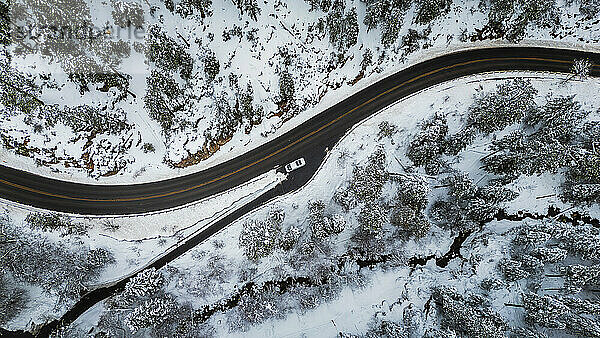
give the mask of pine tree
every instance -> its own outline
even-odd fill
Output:
[[[212,5],[212,0],[182,0],[176,5],[175,11],[183,18],[187,18],[187,17],[196,13],[200,14],[200,17],[203,19],[211,16],[213,12],[211,7]]]
[[[443,326],[457,331],[471,337],[504,337],[506,331],[508,326],[499,314],[493,311],[485,301],[483,297],[471,294],[463,295],[457,292],[455,288],[441,286],[436,288],[432,294],[433,298],[439,309]]]
[[[151,327],[157,327],[169,319],[176,307],[176,302],[169,297],[162,297],[158,298],[154,298],[146,301],[127,315],[125,322],[130,331],[134,333],[144,328]]]
[[[422,123],[419,133],[412,139],[407,151],[407,157],[417,166],[426,165],[434,163],[439,163],[439,158],[444,151],[444,145],[448,130],[447,121],[444,115],[440,113],[436,113],[434,116]],[[437,169],[428,170],[428,174],[437,174]],[[439,165],[437,167],[439,170]]]
[[[534,100],[537,91],[531,84],[530,80],[516,79],[514,80],[505,82],[497,86],[495,91],[476,96],[474,104],[469,108],[467,120],[467,124],[486,134],[503,129],[508,126],[519,121],[526,116],[531,114],[537,110],[537,106]]]
[[[448,11],[453,0],[417,0],[417,10],[415,20],[416,23],[421,24],[427,24],[441,16],[445,15]]]
[[[570,293],[578,293],[587,287],[596,287],[600,286],[600,265],[589,266],[579,265],[569,265],[565,267],[562,267],[560,271],[565,277],[565,289]]]

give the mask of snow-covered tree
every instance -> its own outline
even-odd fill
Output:
[[[522,295],[523,305],[526,311],[526,320],[531,323],[535,323],[548,328],[565,329],[566,325],[564,321],[565,315],[569,313],[569,308],[556,298],[548,296],[542,296],[532,293],[524,293]]]
[[[510,282],[526,278],[530,276],[530,272],[525,269],[522,262],[517,260],[508,259],[504,259],[499,262],[498,267],[504,276],[505,279]]]
[[[590,75],[593,64],[589,59],[576,59],[573,63],[571,70],[571,71],[574,75],[575,76],[580,78],[581,79],[585,79]]]
[[[590,287],[600,287],[600,265],[589,266],[579,265],[567,265],[569,266],[562,267],[560,271],[564,276],[565,281],[564,286],[567,292],[572,293],[579,293],[582,289]]]
[[[146,301],[136,308],[126,316],[125,322],[130,331],[134,333],[144,328],[151,327],[156,327],[167,321],[174,310],[176,306],[176,302],[170,297],[161,297],[157,298],[153,298]]]
[[[281,236],[281,227],[285,215],[281,209],[271,209],[268,217],[264,220],[251,220],[245,223],[239,238],[239,243],[248,258],[253,260],[257,260],[270,254],[276,248]]]
[[[398,182],[397,198],[397,202],[402,205],[406,206],[418,212],[424,211],[428,203],[428,195],[431,190],[428,182],[423,176],[411,174],[412,175],[404,174],[390,176],[392,180]]]
[[[171,130],[175,125],[175,121],[176,113],[182,110],[186,106],[184,91],[173,78],[160,71],[152,70],[150,76],[146,78],[147,87],[144,99],[144,105],[147,110],[150,117],[158,122],[163,130]]]
[[[210,82],[214,81],[220,70],[220,65],[215,53],[211,50],[208,50],[204,56],[203,60],[204,66],[204,71],[206,75],[207,80]]]
[[[559,242],[559,247],[566,250],[571,254],[576,255],[585,260],[592,260],[600,258],[600,230],[597,228],[590,225],[579,225],[575,226],[567,223],[560,223],[555,226],[555,229],[553,235]]]
[[[529,111],[524,120],[527,125],[535,129],[535,133],[529,138],[549,144],[553,144],[557,142],[564,144],[568,144],[574,137],[578,131],[578,127],[588,113],[581,109],[581,104],[574,100],[574,95],[571,96],[552,98],[545,105],[539,109]]]
[[[237,7],[240,12],[240,15],[248,15],[252,20],[256,21],[258,16],[260,13],[260,8],[258,4],[257,0],[232,0],[233,4]]]
[[[556,247],[551,248],[545,247],[540,247],[533,249],[529,254],[539,259],[544,263],[555,263],[559,262],[563,260],[567,257],[567,251],[563,249]]]
[[[29,298],[27,291],[15,283],[10,275],[4,270],[0,275],[0,325],[4,325],[18,315],[23,310],[24,310]]]
[[[418,24],[427,24],[441,16],[445,15],[448,11],[453,0],[417,0],[417,10],[415,20]]]
[[[162,273],[153,268],[149,268],[144,270],[133,277],[128,281],[123,292],[124,297],[129,298],[136,298],[148,296],[153,295],[159,291],[163,286],[165,282],[164,277]]]
[[[447,121],[444,115],[440,113],[438,113],[422,123],[419,132],[412,140],[407,151],[407,156],[416,166],[427,165],[431,168],[431,170],[427,170],[429,174],[436,174],[439,169],[439,165],[431,165],[439,163],[439,158],[444,151],[445,141],[448,131]]]
[[[327,16],[326,23],[330,41],[339,51],[343,52],[356,44],[359,31],[356,8],[354,7],[348,12],[344,14],[344,6],[342,1],[338,0],[335,0],[331,10]]]
[[[408,0],[362,0],[366,3],[367,7],[364,19],[364,23],[369,30],[379,27],[381,31],[381,43],[387,47],[391,46],[398,38],[406,11],[410,8],[412,1]]]
[[[464,334],[471,337],[504,337],[508,326],[499,314],[492,310],[483,297],[477,295],[471,294],[464,295],[453,288],[444,286],[440,286],[435,289],[432,295],[434,300],[438,307],[442,320],[443,326]]]
[[[181,17],[186,18],[191,15],[198,13],[202,19],[212,16],[212,0],[182,0],[176,6],[175,10]]]
[[[405,206],[401,206],[396,208],[392,212],[390,222],[394,225],[400,227],[406,231],[409,236],[413,236],[417,238],[421,238],[425,236],[429,231],[431,225],[422,212],[418,212],[415,210]]]
[[[113,8],[112,15],[114,23],[118,26],[123,28],[131,26],[138,28],[142,27],[144,23],[144,12],[142,6],[138,2],[115,1],[113,0],[112,3]]]
[[[294,104],[295,92],[295,87],[294,80],[290,72],[285,68],[279,75],[279,99],[282,105],[283,105],[289,109]]]
[[[475,101],[468,111],[467,125],[487,134],[496,131],[501,130],[510,125],[519,121],[526,116],[531,114],[537,110],[537,106],[534,100],[537,91],[531,84],[530,80],[518,79],[505,82],[497,86],[495,91],[481,94],[475,97]]]
[[[180,44],[170,37],[161,25],[157,24],[153,24],[148,27],[147,32],[144,38],[146,47],[145,54],[148,60],[164,71],[170,72],[175,71],[179,71],[181,78],[189,80],[191,77],[194,64],[193,60],[182,44]]]
[[[388,181],[389,175],[385,167],[386,157],[385,151],[378,147],[373,154],[371,154],[366,165],[362,166],[354,166],[352,177],[347,187],[337,191],[334,195],[334,201],[347,210],[352,208],[361,203],[375,203],[381,195],[384,184]]]
[[[368,231],[375,233],[379,232],[379,231],[388,220],[387,214],[387,210],[379,203],[375,202],[366,202],[362,207],[358,216],[358,221],[360,225],[363,230]]]

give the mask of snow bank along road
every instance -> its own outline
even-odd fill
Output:
[[[290,174],[281,193],[293,190],[303,185],[314,173],[324,158],[326,148],[331,147],[355,124],[398,100],[431,86],[467,75],[493,71],[514,70],[569,72],[574,59],[589,58],[593,64],[590,76],[600,76],[600,53],[585,52],[565,49],[522,47],[502,47],[461,51],[430,59],[400,71],[360,91],[317,115],[283,135],[247,153],[211,168],[186,176],[150,183],[130,185],[93,185],[68,182],[44,177],[0,165],[0,197],[17,202],[45,209],[82,214],[128,214],[155,211],[183,205],[229,189],[270,170],[278,165],[282,166],[301,157],[306,158],[306,165]]]

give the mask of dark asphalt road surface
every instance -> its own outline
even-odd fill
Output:
[[[331,148],[355,124],[391,104],[422,89],[450,80],[468,75],[492,71],[519,70],[569,72],[573,59],[588,58],[595,64],[592,71],[593,76],[600,76],[600,54],[552,48],[504,47],[472,50],[453,53],[422,62],[388,77],[360,91],[310,119],[287,133],[253,150],[219,165],[190,175],[151,183],[130,185],[97,185],[81,184],[51,179],[0,165],[0,197],[44,209],[81,214],[105,215],[110,214],[117,215],[150,212],[180,206],[228,190],[272,169],[277,165],[284,165],[300,157],[305,157],[307,166],[292,173],[286,185],[286,192],[301,186],[312,176],[324,157],[326,147]]]

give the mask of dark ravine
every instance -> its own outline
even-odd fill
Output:
[[[569,217],[558,208],[554,206],[549,206],[546,214],[539,214],[520,211],[515,214],[507,214],[504,209],[500,209],[492,219],[482,222],[481,226],[493,220],[499,221],[506,220],[518,222],[527,219],[538,220],[542,220],[555,217],[557,221],[564,223],[570,223],[574,225],[583,224],[587,224],[596,227],[600,227],[600,220],[589,216],[590,215],[584,215],[577,211],[572,212]],[[422,257],[413,257],[409,259],[408,264],[413,268],[426,265],[429,260],[436,259],[436,265],[443,268],[447,266],[450,261],[455,258],[462,258],[460,250],[464,242],[474,231],[459,232],[459,234],[454,240],[450,247],[449,251],[440,257],[433,255]]]

